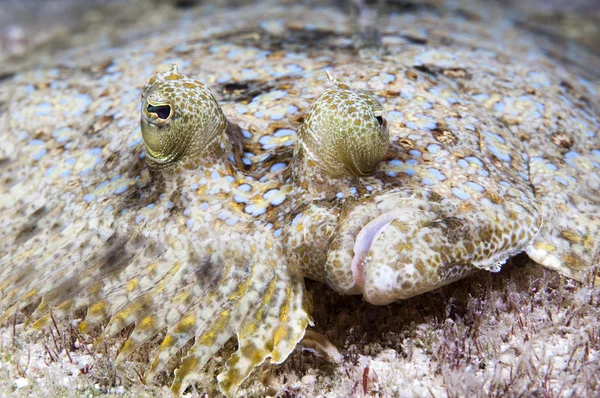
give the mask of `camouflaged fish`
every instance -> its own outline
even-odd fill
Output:
[[[600,146],[597,98],[590,84],[544,56],[529,42],[496,46],[499,38],[512,37],[515,29],[505,24],[463,24],[460,16],[432,20],[426,15],[393,14],[381,31],[384,50],[360,58],[344,39],[350,31],[343,14],[334,10],[274,6],[196,15],[193,26],[177,19],[120,47],[95,51],[80,47],[57,54],[55,66],[44,65],[21,72],[1,84],[11,98],[2,116],[0,219],[2,223],[0,289],[4,320],[33,303],[37,307],[26,322],[31,331],[88,308],[81,332],[105,322],[104,336],[111,337],[132,324],[134,328],[118,355],[118,362],[162,331],[167,332],[145,377],[148,384],[189,341],[194,342],[174,374],[172,390],[180,394],[196,380],[207,360],[235,334],[239,345],[217,380],[222,393],[231,397],[254,368],[267,360],[282,363],[302,338],[310,321],[310,300],[306,297],[303,277],[315,279],[344,294],[360,294],[372,304],[385,304],[438,288],[480,269],[497,272],[508,258],[524,251],[537,263],[584,282],[598,264],[600,237]],[[443,40],[411,40],[395,27],[405,26],[434,38],[451,37],[455,43],[448,47]],[[474,43],[466,39],[468,29],[494,33]],[[311,43],[301,35],[317,30],[325,39]],[[172,65],[176,65],[154,75],[155,65]]]

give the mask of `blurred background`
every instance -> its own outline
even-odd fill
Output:
[[[74,36],[80,33],[103,29],[112,26],[116,27],[139,22],[140,18],[168,18],[175,13],[184,13],[201,4],[227,5],[233,7],[251,2],[240,0],[235,1],[229,0],[206,1],[198,0],[0,0],[0,62],[34,52],[42,46],[47,52],[48,47],[57,49],[72,45]],[[491,5],[503,7],[518,25],[536,34],[540,39],[540,45],[552,56],[566,59],[582,66],[596,63],[585,61],[591,55],[600,55],[600,0],[441,0],[342,0],[328,1],[304,0],[282,0],[283,3],[325,3],[348,9],[358,6],[368,8],[380,7],[385,11],[386,6],[395,9],[434,8],[442,10],[463,5],[466,10]]]

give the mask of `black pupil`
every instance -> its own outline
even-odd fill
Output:
[[[146,110],[150,113],[156,113],[160,119],[166,119],[169,117],[170,113],[171,110],[169,105],[164,105],[154,106],[149,104]]]
[[[381,116],[377,116],[376,118],[380,126],[384,125],[383,124],[383,117]]]

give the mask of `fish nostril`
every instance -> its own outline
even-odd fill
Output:
[[[382,126],[383,124],[383,117],[381,116],[377,116],[376,118],[379,124],[379,126]]]

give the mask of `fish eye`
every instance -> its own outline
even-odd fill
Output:
[[[155,113],[160,119],[165,120],[170,116],[171,112],[171,107],[168,105],[159,105],[155,106],[150,104],[149,103],[147,109],[148,113]]]
[[[376,118],[380,127],[381,126],[383,125],[383,117],[381,116],[376,116]]]

